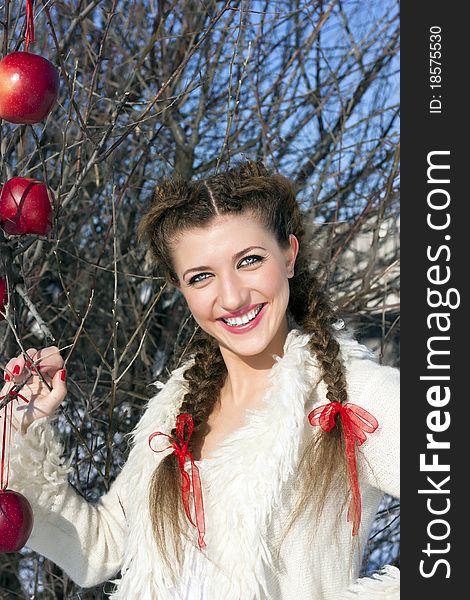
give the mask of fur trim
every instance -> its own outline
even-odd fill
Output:
[[[118,586],[109,598],[116,600],[126,600],[130,598],[155,598],[157,590],[159,600],[175,600],[175,596],[168,592],[174,584],[172,575],[158,555],[151,525],[148,494],[149,483],[156,467],[167,453],[158,454],[152,451],[148,444],[149,435],[156,430],[169,434],[172,430],[187,387],[184,372],[193,363],[191,359],[172,372],[171,377],[164,386],[159,381],[154,384],[162,390],[148,401],[146,411],[132,433],[133,445],[127,463],[130,476],[128,482],[128,516],[129,532],[124,560],[121,570],[121,578],[110,581]],[[176,565],[176,557],[172,561]]]
[[[344,600],[399,600],[400,596],[400,572],[398,568],[387,564],[380,572],[376,573],[371,577],[362,578],[358,579],[356,583],[349,588]]]
[[[245,425],[230,434],[212,454],[210,459],[199,461],[205,506],[207,548],[201,552],[196,545],[197,531],[187,523],[187,540],[183,549],[185,560],[195,560],[189,569],[186,563],[180,571],[204,582],[207,597],[227,600],[270,599],[267,576],[274,570],[274,561],[267,543],[267,531],[273,510],[279,508],[285,483],[294,472],[298,462],[300,446],[306,430],[312,431],[305,418],[306,404],[313,386],[319,384],[320,374],[316,359],[311,355],[308,346],[310,335],[294,329],[287,336],[282,357],[274,356],[275,362],[269,375],[272,385],[264,396],[264,406],[260,409],[248,411]],[[185,581],[174,581],[171,573],[157,553],[150,523],[148,500],[148,484],[156,467],[167,453],[156,454],[148,446],[148,436],[156,430],[169,434],[173,426],[187,388],[184,372],[191,363],[192,359],[174,372],[162,390],[150,400],[146,411],[133,433],[134,446],[128,458],[129,468],[129,534],[124,563],[121,570],[122,578],[113,580],[118,586],[110,598],[122,600],[134,597],[164,600],[179,598],[178,591]],[[355,341],[344,342],[343,357],[371,358]],[[318,402],[325,402],[324,394],[318,394]],[[162,448],[167,445],[164,439]]]
[[[375,355],[371,350],[364,345],[358,342],[353,336],[353,332],[349,330],[344,330],[336,333],[336,340],[340,343],[342,358],[350,360],[355,358],[364,359],[375,360]]]
[[[267,544],[267,529],[273,509],[279,508],[283,486],[295,469],[298,461],[300,444],[305,429],[305,403],[312,385],[312,371],[304,367],[310,362],[310,354],[306,345],[310,336],[290,333],[286,341],[284,357],[278,357],[269,375],[272,385],[263,398],[264,404],[260,409],[248,411],[245,425],[231,433],[212,454],[210,459],[202,461],[202,476],[208,489],[215,492],[207,494],[207,532],[208,556],[220,571],[220,576],[212,577],[207,583],[208,598],[269,598],[266,573],[274,569],[274,562]],[[242,562],[247,567],[242,570],[239,566]],[[221,531],[225,532],[223,536],[215,534]]]
[[[305,395],[311,387],[308,377],[317,371],[306,346],[309,336],[292,329],[286,340],[283,357],[278,357],[270,375],[273,386],[266,395],[269,405],[261,410],[249,412],[245,426],[229,435],[209,460],[199,462],[204,492],[207,547],[196,562],[198,572],[210,585],[209,597],[222,597],[227,600],[233,599],[259,597],[266,588],[264,565],[271,565],[271,558],[262,534],[265,530],[271,509],[278,503],[282,484],[294,468],[298,452],[300,428],[304,425]],[[189,361],[174,372],[164,388],[148,402],[148,408],[133,433],[134,445],[129,457],[131,477],[129,481],[129,536],[126,556],[122,569],[122,578],[114,581],[119,587],[110,598],[114,600],[135,597],[153,598],[156,590],[160,600],[174,600],[177,583],[156,552],[150,521],[148,502],[148,484],[155,468],[167,453],[157,454],[148,447],[148,437],[154,431],[171,432],[187,386],[184,376]],[[188,525],[188,539],[185,556],[192,556],[195,544],[195,530]],[[143,577],[126,576],[126,571],[139,569],[138,565],[147,565],[146,572],[152,575]],[[242,573],[235,567],[241,560],[246,566]]]
[[[199,462],[205,503],[207,548],[202,552],[196,547],[197,531],[185,521],[187,540],[183,549],[186,562],[194,559],[193,564],[185,563],[180,570],[173,555],[173,562],[179,571],[179,578],[189,576],[205,585],[205,597],[229,600],[277,600],[276,592],[271,588],[272,574],[276,572],[276,562],[269,545],[269,528],[277,511],[284,507],[290,482],[295,476],[301,445],[308,435],[315,435],[304,415],[318,403],[325,403],[325,397],[317,361],[310,353],[308,346],[310,335],[293,328],[287,336],[282,357],[274,356],[275,362],[269,375],[272,384],[266,392],[262,408],[248,412],[245,425],[230,434],[212,454],[211,458]],[[158,553],[152,531],[149,509],[148,488],[154,470],[169,451],[157,454],[149,448],[148,437],[156,430],[169,434],[173,427],[188,385],[183,374],[192,363],[191,359],[174,371],[166,384],[156,383],[160,390],[147,404],[145,412],[131,435],[133,444],[126,465],[126,514],[129,525],[120,579],[109,580],[118,585],[110,597],[115,600],[134,598],[166,600],[179,600],[186,585],[185,579],[174,581],[172,574]],[[70,464],[64,464],[62,457],[63,448],[49,423],[56,418],[47,417],[35,421],[24,436],[15,435],[12,447],[11,483],[21,493],[25,480],[38,505],[53,506],[65,497]],[[345,365],[351,359],[370,358],[370,354],[353,339],[340,340]],[[311,389],[316,386],[316,400],[311,404]]]
[[[45,506],[54,507],[56,501],[61,498],[64,491],[68,486],[68,475],[73,469],[70,465],[73,459],[72,455],[66,464],[62,458],[63,446],[57,439],[52,425],[58,417],[41,417],[30,424],[24,436],[17,431],[12,439],[11,454],[11,471],[9,479],[9,486],[19,492],[24,494],[37,507]]]

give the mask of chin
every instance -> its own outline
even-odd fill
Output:
[[[262,343],[244,344],[236,344],[228,345],[224,343],[219,344],[221,345],[235,354],[241,357],[254,357],[260,355],[265,352],[269,345],[269,343],[261,344]]]
[[[254,333],[250,335],[250,337],[242,335],[234,335],[232,339],[228,340],[227,337],[208,332],[211,336],[215,338],[219,345],[223,348],[241,357],[253,357],[258,356],[266,352],[274,342],[277,336],[277,333],[266,334],[266,332]],[[275,353],[274,349],[270,354]]]

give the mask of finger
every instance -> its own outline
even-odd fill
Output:
[[[52,381],[52,391],[41,401],[39,406],[37,406],[34,400],[26,407],[21,422],[21,431],[25,433],[30,424],[35,420],[47,416],[53,416],[59,406],[65,398],[67,394],[66,373],[64,369],[57,371]]]
[[[67,384],[66,369],[59,369],[55,374],[52,380],[52,390],[48,397],[48,401],[50,401],[51,414],[55,411],[65,398],[68,391]]]
[[[57,346],[51,346],[39,350],[34,357],[34,362],[37,369],[38,367],[43,375],[47,373],[51,378],[54,377],[55,373],[63,367],[64,361]]]
[[[8,382],[5,382],[1,390],[0,391],[0,400],[4,398],[12,388],[14,385],[14,384],[11,380],[11,382],[6,381]]]
[[[16,384],[21,378],[21,374],[23,373],[25,365],[25,359],[22,353],[20,355],[10,360],[5,367],[4,378],[7,382],[8,381],[14,380]],[[31,358],[36,352],[36,348],[29,348],[26,352]]]
[[[17,415],[20,405],[26,406],[28,402],[24,402],[19,396],[15,395],[10,399],[9,411],[11,409],[11,422],[12,426],[15,431],[20,427],[21,417]],[[7,381],[0,392],[0,400],[6,397],[10,391],[15,385],[14,381],[9,382]],[[0,416],[6,417],[8,409],[5,409]]]
[[[57,371],[52,379],[50,379],[50,389],[46,392],[42,391],[41,395],[33,396],[30,404],[26,410],[37,412],[42,412],[35,417],[38,418],[41,416],[52,415],[60,404],[65,398],[67,394],[66,371],[63,369]]]

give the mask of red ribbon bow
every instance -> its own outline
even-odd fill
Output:
[[[188,449],[189,442],[194,429],[194,424],[191,415],[187,413],[181,413],[176,420],[176,435],[178,439],[176,440],[169,435],[161,432],[154,432],[149,437],[149,446],[153,451],[158,453],[173,448],[173,454],[177,455],[182,478],[182,495],[183,503],[186,515],[191,524],[198,528],[198,544],[201,549],[207,547],[204,540],[205,530],[205,522],[201,482],[198,468],[191,453]],[[189,476],[184,467],[186,458],[190,458],[196,524],[194,522],[191,516],[189,504],[190,500],[191,481]],[[161,450],[156,450],[152,448],[151,443],[152,439],[160,435],[167,437],[173,443]],[[188,433],[186,442],[184,438],[185,425],[187,425]]]
[[[366,440],[366,433],[373,433],[379,425],[374,416],[361,407],[351,403],[342,404],[338,402],[331,402],[315,409],[307,416],[311,426],[320,426],[323,431],[328,432],[335,426],[335,417],[339,412],[343,427],[350,485],[352,496],[348,511],[348,522],[353,522],[353,528],[352,535],[357,535],[360,525],[362,504],[358,481],[356,464],[355,443],[359,446]]]

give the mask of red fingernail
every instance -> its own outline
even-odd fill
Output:
[[[4,380],[8,382],[9,381],[11,381],[11,378],[9,374],[8,373],[4,373]]]
[[[65,369],[61,371],[60,376],[61,380],[64,381],[65,381],[66,377],[66,371]]]
[[[13,374],[16,375],[18,375],[20,372],[20,366],[18,365],[16,365],[13,370]]]
[[[32,365],[31,361],[27,360],[27,366],[30,367],[31,367],[31,363]]]

